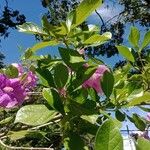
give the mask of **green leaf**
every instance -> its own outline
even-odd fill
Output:
[[[37,68],[36,71],[37,74],[39,79],[40,79],[41,83],[42,84],[47,87],[55,87],[54,81],[51,73],[48,69],[42,68]]]
[[[132,120],[135,125],[139,130],[144,131],[146,128],[146,123],[144,119],[143,119],[138,115],[134,113],[132,117],[133,120]]]
[[[81,104],[75,101],[70,99],[70,100],[67,101],[65,107],[66,112],[68,112],[73,115],[79,116],[84,115],[90,115],[97,114],[98,112],[96,108],[96,102],[91,100],[87,100],[85,103]]]
[[[60,43],[56,40],[50,40],[52,41],[47,41],[41,42],[36,44],[32,47],[29,49],[33,52],[35,52],[39,49],[40,49],[50,46],[55,46],[59,44]]]
[[[64,137],[64,142],[65,150],[87,150],[85,147],[84,143],[80,136],[76,133],[72,132],[70,132],[70,134],[69,132],[65,138]]]
[[[93,46],[93,45],[96,46],[100,45],[106,42],[111,39],[111,33],[109,32],[105,33],[103,35],[95,34],[91,36],[87,39],[84,41],[84,44],[88,45]]]
[[[58,38],[60,34],[61,37],[62,36],[67,35],[68,31],[68,30],[67,26],[65,22],[61,22],[60,26],[57,27],[57,31],[54,31],[56,34]]]
[[[54,79],[56,84],[59,89],[60,87],[60,89],[64,87],[68,79],[69,71],[67,67],[65,65],[61,64],[57,64],[54,69]]]
[[[63,114],[64,114],[64,112],[63,105],[58,93],[54,90],[52,89],[47,88],[43,88],[43,92],[42,93],[43,97],[47,100],[48,104],[54,109],[58,111]]]
[[[70,32],[72,23],[73,21],[74,15],[74,11],[71,11],[68,15],[66,19],[66,24],[68,31],[69,32]]]
[[[25,138],[25,137],[28,133],[28,131],[27,130],[23,130],[21,131],[17,131],[15,132],[11,131],[8,133],[8,137],[13,141],[18,140],[24,138]]]
[[[83,84],[83,82],[90,78],[96,70],[97,68],[97,66],[90,66],[87,68],[82,65],[83,66],[79,68],[77,72],[77,76],[76,76],[75,80],[73,80],[71,87],[75,87],[74,88],[75,91],[76,89],[77,88]]]
[[[79,25],[87,19],[87,17],[89,17],[95,9],[97,9],[102,4],[102,0],[83,0],[79,5],[74,12],[73,22],[71,23],[73,24],[72,27],[75,27]]]
[[[131,32],[130,30],[129,39],[128,37],[130,44],[131,42],[131,46],[132,45],[136,48],[140,47],[139,46],[140,33],[138,29],[139,28],[133,27],[131,27]]]
[[[26,137],[39,138],[41,139],[46,133],[39,131],[34,131],[22,130],[20,131],[11,131],[6,135],[13,141],[15,141]]]
[[[145,34],[144,39],[142,44],[142,48],[141,46],[140,51],[146,47],[150,44],[150,31],[149,31]]]
[[[46,15],[45,14],[42,18],[42,22],[43,30],[47,33],[54,37],[56,37],[55,31],[57,28],[57,26],[54,26],[50,24],[48,20]]]
[[[55,37],[60,38],[58,37],[63,36],[67,34],[67,32],[68,32],[66,23],[62,22],[61,22],[59,26],[55,26],[49,23],[49,22],[46,16],[44,15],[42,18],[42,25],[44,29],[44,31],[45,31],[52,36]]]
[[[134,62],[135,61],[130,48],[129,48],[125,46],[121,45],[122,46],[116,46],[120,54],[126,58],[128,60],[132,62]]]
[[[91,124],[95,124],[97,119],[98,119],[99,115],[94,115],[96,114],[92,115],[82,115],[81,118],[91,123]]]
[[[28,22],[21,25],[18,25],[17,27],[19,31],[19,32],[23,32],[31,34],[45,35],[46,35],[48,34],[39,27],[37,25],[30,22]]]
[[[118,128],[113,121],[113,120],[110,119],[108,120],[98,129],[95,140],[95,150],[123,150],[123,140]]]
[[[82,66],[85,62],[85,61],[82,57],[76,50],[68,49],[63,48],[59,47],[59,52],[63,60],[67,65],[73,69],[78,69],[78,67]]]
[[[8,66],[4,72],[9,78],[17,78],[18,76],[18,69],[12,65]]]
[[[99,101],[99,96],[98,96],[96,91],[92,88],[88,88],[87,91],[88,89],[88,93],[91,98],[91,100],[95,101]]]
[[[147,93],[143,93],[145,94],[142,96],[131,99],[129,103],[126,105],[129,107],[139,105],[143,103],[143,104],[147,102],[150,102],[150,93],[149,92],[145,92]]]
[[[2,120],[0,120],[0,125],[6,124],[10,122],[11,121],[13,121],[11,120],[15,117],[11,116],[9,117],[8,117]]]
[[[146,107],[139,106],[140,109],[146,112],[150,112],[150,108]]]
[[[24,53],[22,57],[23,60],[32,58],[34,54],[33,51],[32,52],[30,48],[27,48]]]
[[[94,64],[101,65],[105,63],[101,60],[97,58],[93,58],[92,56],[88,56],[89,58],[89,63]]]
[[[43,124],[53,119],[53,118],[56,114],[56,111],[52,110],[50,110],[44,105],[26,105],[19,109],[16,115],[15,122],[16,123],[20,122],[21,123],[33,126],[35,126]]]
[[[98,129],[98,125],[95,124],[97,123],[91,123],[91,119],[89,122],[88,117],[85,119],[86,118],[82,119],[78,119],[79,124],[78,125],[79,132],[87,134],[88,133],[95,136]]]
[[[136,150],[149,150],[150,148],[150,141],[144,138],[140,137],[137,139]]]
[[[121,112],[121,111],[117,109],[115,112],[116,119],[122,122],[123,121],[125,120],[125,114]]]
[[[102,89],[107,98],[109,98],[113,90],[114,82],[114,77],[112,73],[107,71],[104,72],[106,73],[104,73],[102,78],[100,82],[101,82]]]

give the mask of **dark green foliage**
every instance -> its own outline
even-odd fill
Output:
[[[5,57],[0,51],[0,68],[3,68],[4,67],[3,60]]]
[[[79,2],[78,0],[41,0],[42,6],[46,8],[46,7],[50,9],[48,10],[51,11],[46,13],[46,14],[51,24],[56,25],[57,25],[62,21],[66,20],[67,14],[77,6]]]
[[[96,11],[100,19],[101,23],[101,34],[109,30],[112,34],[112,40],[105,44],[92,48],[87,48],[87,53],[92,56],[98,56],[100,55],[110,57],[116,55],[114,54],[118,54],[118,49],[114,46],[117,45],[121,44],[124,42],[123,37],[126,27],[126,23],[131,23],[135,24],[137,23],[144,27],[149,27],[150,25],[150,14],[149,9],[150,5],[147,0],[122,0],[116,1],[118,0],[111,1],[105,0],[104,3],[107,7],[109,9],[113,9],[112,6],[115,6],[114,9],[117,7],[123,6],[123,8],[121,12],[117,14],[113,19],[113,17],[108,20],[104,20],[100,14]],[[67,15],[69,11],[73,10],[80,2],[79,0],[57,0],[57,3],[56,0],[41,0],[43,7],[48,7],[51,13],[47,12],[47,16],[51,24],[58,25],[60,22],[65,20]],[[81,26],[81,27],[86,28],[86,23],[84,22]],[[122,64],[122,63],[118,63],[117,66],[123,65]]]
[[[1,12],[0,19],[0,37],[8,37],[9,33],[8,29],[9,31],[10,27],[11,29],[15,29],[17,25],[21,25],[21,24],[25,23],[25,19],[26,19],[24,15],[23,14],[19,14],[21,13],[17,10],[14,10],[9,7],[8,4],[7,0],[6,0],[6,4],[7,5],[3,6],[2,14]]]

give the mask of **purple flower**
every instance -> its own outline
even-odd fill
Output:
[[[28,90],[31,89],[36,86],[37,80],[38,79],[36,75],[36,73],[35,75],[32,71],[26,72],[25,73],[23,66],[21,64],[13,63],[11,64],[18,69],[19,75],[18,77],[20,77],[26,74],[25,78],[22,80],[22,83],[26,89],[26,91],[30,91]]]
[[[20,82],[21,81],[17,78],[13,79],[8,79],[5,75],[1,74],[0,75],[0,107],[8,108],[12,108],[18,105],[21,105],[23,102],[26,96],[25,88],[24,88]]]
[[[24,82],[25,82],[25,86],[27,89],[31,89],[31,88],[35,87],[38,79],[36,75],[31,71],[30,70],[27,74],[27,76]]]
[[[97,69],[93,75],[87,80],[84,82],[82,86],[85,88],[94,88],[97,92],[98,93],[102,94],[103,92],[101,86],[100,81],[105,71],[109,71],[109,69],[104,65],[99,65]]]

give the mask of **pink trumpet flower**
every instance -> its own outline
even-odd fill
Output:
[[[100,81],[105,71],[109,71],[109,69],[104,65],[99,65],[97,69],[93,75],[87,80],[84,82],[82,86],[85,88],[93,88],[98,92],[96,93],[103,94],[103,92],[101,86]]]

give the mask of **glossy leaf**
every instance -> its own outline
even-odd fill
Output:
[[[30,22],[28,22],[21,25],[18,25],[17,27],[19,31],[19,32],[23,32],[31,34],[45,35],[47,35],[47,33],[45,32],[39,27],[37,25]]]
[[[120,54],[128,60],[132,62],[134,62],[135,61],[130,48],[127,47],[122,45],[123,46],[116,46]]]
[[[132,117],[133,120],[132,120],[135,125],[139,130],[144,131],[146,128],[146,124],[145,120],[144,120],[138,115],[134,113]]]
[[[132,45],[136,48],[138,48],[139,44],[140,37],[140,33],[138,29],[139,28],[133,27],[131,27],[131,32],[130,30],[129,39],[128,37],[130,44],[131,42],[131,46]]]
[[[145,34],[144,38],[141,49],[140,50],[140,51],[146,47],[150,44],[150,31],[149,31]]]
[[[56,111],[52,110],[50,110],[44,105],[28,105],[24,106],[18,110],[17,115],[16,113],[15,123],[19,123],[18,122],[28,125],[34,126],[43,124],[53,119],[53,118],[56,114]]]
[[[140,136],[137,140],[136,146],[136,150],[149,150],[150,148],[150,141],[141,137]]]
[[[115,113],[116,119],[122,122],[123,121],[125,120],[125,114],[120,111],[121,110],[116,110]]]
[[[113,90],[114,82],[114,77],[112,73],[107,71],[105,71],[105,74],[104,72],[103,76],[101,80],[101,83],[102,89],[107,98],[109,98]]]
[[[55,46],[59,44],[59,42],[55,40],[50,40],[52,41],[47,41],[41,42],[36,44],[32,47],[29,49],[33,52],[35,52],[40,49],[50,46]]]
[[[59,48],[59,52],[64,62],[73,69],[78,69],[78,67],[82,66],[85,62],[85,61],[80,54],[76,51],[71,49]]]
[[[69,71],[67,67],[66,66],[62,64],[59,64],[55,66],[54,71],[54,79],[57,87],[60,89],[64,87],[68,79]]]
[[[75,10],[74,13],[73,21],[72,24],[73,24],[72,26],[74,27],[79,25],[87,19],[87,17],[89,17],[92,12],[99,7],[100,7],[101,3],[102,5],[102,0],[83,0]]]
[[[55,87],[54,81],[51,73],[48,69],[42,68],[37,68],[36,71],[37,74],[39,79],[40,79],[41,84],[47,87]]]
[[[110,119],[108,120],[98,129],[95,140],[95,150],[123,150],[123,140],[118,128],[113,121],[113,120]]]
[[[73,80],[72,85],[73,83],[74,90],[80,86],[84,83],[84,81],[88,80],[93,74],[96,70],[97,68],[97,66],[90,66],[87,68],[83,66],[79,68],[77,72],[77,76],[75,80]]]
[[[95,124],[97,119],[98,119],[99,115],[82,115],[81,118],[93,124]]]
[[[54,90],[53,89],[45,88],[44,87],[42,94],[43,96],[47,101],[50,106],[57,111],[58,111],[63,114],[64,112],[63,105],[58,93]]]
[[[46,133],[38,131],[31,131],[25,130],[21,130],[19,131],[10,131],[7,136],[13,141],[15,141],[26,137],[39,138],[39,139],[43,137]]]
[[[89,38],[84,41],[84,44],[91,45],[96,45],[94,46],[100,45],[106,42],[111,39],[111,35],[112,36],[110,32],[106,32],[108,33],[104,33],[103,35],[95,34]]]
[[[56,33],[55,32],[57,28],[57,26],[54,26],[50,24],[48,20],[46,15],[45,14],[42,18],[42,26],[44,31],[50,35],[54,37],[56,37]]]
[[[149,92],[145,92],[147,93],[144,93],[144,95],[136,98],[134,98],[131,100],[130,101],[127,105],[129,107],[130,106],[134,106],[139,105],[143,103],[143,104],[147,102],[150,102],[150,93]]]
[[[66,24],[68,31],[69,32],[70,32],[73,21],[74,17],[74,11],[71,11],[68,15],[66,19]]]

